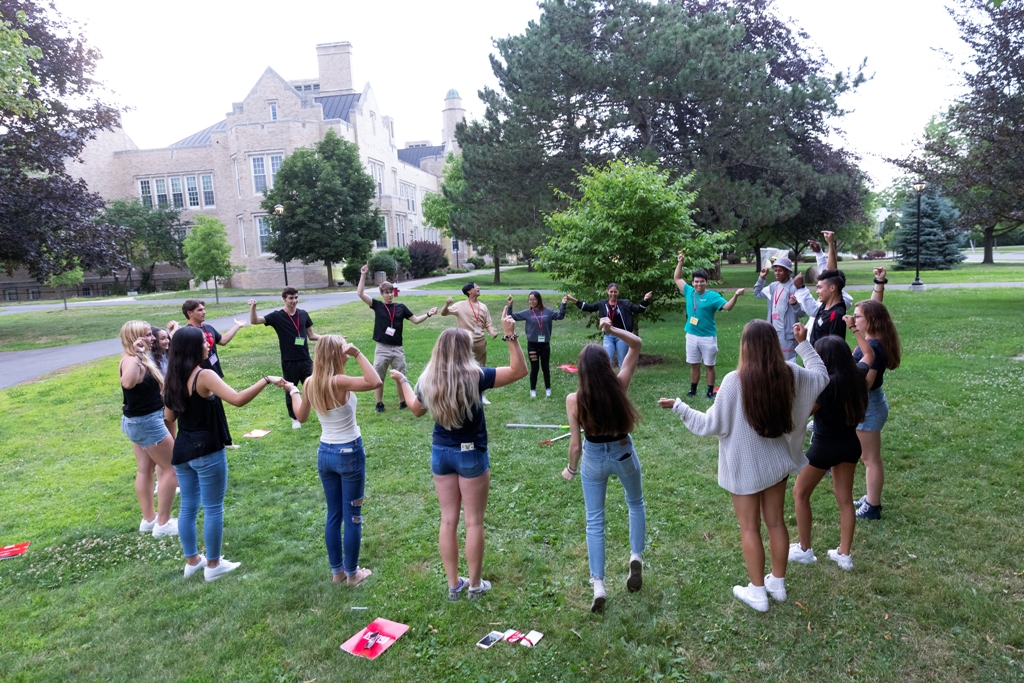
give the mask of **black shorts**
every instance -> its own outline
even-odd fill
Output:
[[[825,440],[814,434],[806,456],[810,465],[823,470],[827,470],[836,465],[846,463],[855,463],[860,460],[862,451],[860,441],[858,437]]]

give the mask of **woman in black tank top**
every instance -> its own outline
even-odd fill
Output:
[[[177,534],[177,525],[171,514],[177,480],[171,464],[172,450],[174,441],[172,427],[164,422],[161,394],[163,379],[149,354],[154,339],[150,325],[143,321],[128,321],[121,327],[120,338],[124,349],[118,368],[124,403],[122,421],[122,429],[132,443],[137,466],[135,489],[142,515],[138,531],[159,536]],[[155,472],[158,477],[158,508],[154,511],[153,482]]]
[[[220,556],[223,528],[223,505],[227,484],[227,463],[225,447],[232,443],[221,399],[237,407],[245,406],[269,384],[286,385],[281,377],[263,377],[242,392],[237,392],[225,383],[214,370],[200,368],[200,364],[208,358],[209,353],[204,332],[198,328],[186,327],[176,331],[172,338],[168,356],[168,371],[164,390],[165,416],[169,422],[177,421],[179,432],[174,445],[172,462],[180,484],[179,536],[187,563],[183,571],[186,578],[203,569],[206,581],[212,581],[237,568],[240,563],[228,561]],[[204,537],[206,556],[199,554],[197,543],[196,520],[200,503],[204,509]]]

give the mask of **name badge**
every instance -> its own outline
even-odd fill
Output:
[[[546,336],[542,335],[538,335],[537,339],[538,343],[542,343],[546,342]]]
[[[691,318],[690,316],[689,322],[690,324],[695,326],[699,324],[698,318],[696,316],[692,316]]]
[[[478,335],[482,334],[482,330],[479,328],[474,328],[474,333]]]
[[[779,314],[775,313],[772,313],[772,320],[778,320],[779,318]]]
[[[393,336],[396,332],[395,328],[391,327],[387,327],[385,331],[385,334],[389,336]]]
[[[294,341],[294,344],[298,346],[303,346],[305,343],[305,338],[303,337],[296,337]]]
[[[209,363],[212,365],[217,363],[219,359],[216,353],[210,353],[208,359]]]
[[[476,450],[475,443],[461,443],[461,451],[463,452]]]

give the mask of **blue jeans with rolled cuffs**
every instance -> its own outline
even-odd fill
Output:
[[[363,443],[361,437],[349,443],[337,444],[320,443],[318,451],[318,471],[324,491],[327,505],[327,513],[324,536],[331,568],[334,574],[344,573],[348,576],[354,576],[357,570],[361,544],[362,524],[361,508],[363,503],[366,469]]]
[[[628,345],[625,341],[614,335],[606,334],[603,338],[603,347],[608,355],[610,360],[614,363],[616,354],[618,357],[618,364],[621,366],[627,354],[629,349]]]
[[[185,557],[192,557],[198,554],[196,520],[200,503],[204,511],[204,536],[206,556],[210,561],[220,559],[223,531],[223,505],[226,492],[228,474],[226,451],[222,449],[179,465],[174,465],[180,489],[180,506],[178,520],[178,533]]]
[[[605,572],[605,508],[608,478],[613,475],[618,478],[624,489],[628,510],[630,551],[640,555],[645,550],[646,516],[642,489],[640,464],[631,435],[622,446],[619,441],[608,443],[594,443],[584,440],[582,462],[580,466],[581,479],[586,512],[586,534],[591,578],[604,579]]]

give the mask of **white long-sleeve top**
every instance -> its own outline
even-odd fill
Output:
[[[796,289],[794,295],[799,305],[806,314],[813,320],[817,314],[817,312],[820,302],[814,299],[808,287],[804,287]],[[816,261],[819,273],[826,270],[828,257],[826,251],[822,250],[815,253]],[[844,289],[842,293],[842,298],[848,311],[853,308],[853,297]]]
[[[687,428],[696,436],[718,436],[719,442],[718,480],[720,486],[733,494],[744,495],[756,493],[776,484],[791,473],[799,472],[807,463],[803,450],[807,419],[816,399],[829,382],[827,369],[811,344],[806,340],[797,346],[796,351],[804,362],[804,368],[790,361],[795,383],[795,395],[792,411],[794,431],[771,440],[756,433],[747,421],[743,409],[740,379],[737,371],[729,372],[722,381],[715,403],[705,413],[695,410],[678,398],[671,410],[679,415]],[[770,386],[766,391],[765,400],[771,400]]]

